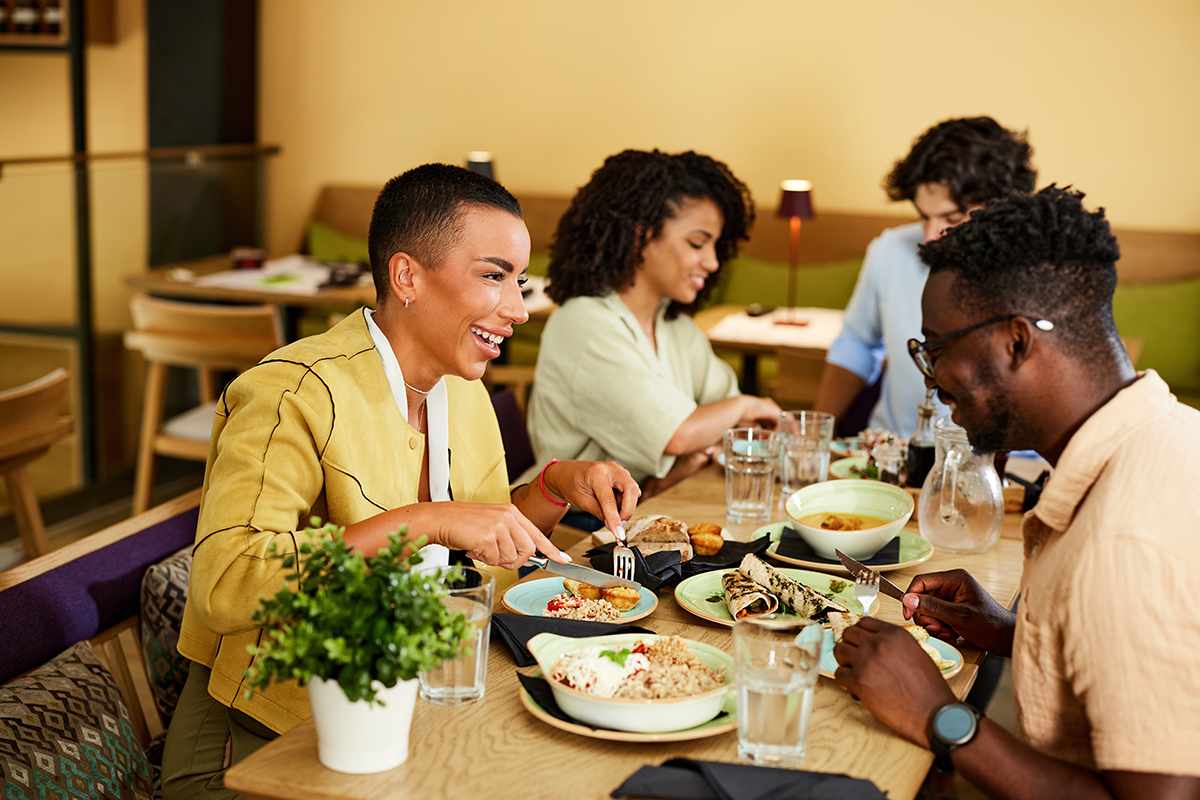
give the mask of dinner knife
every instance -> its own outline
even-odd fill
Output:
[[[865,577],[869,578],[878,573],[839,550],[834,551],[847,570],[855,577]],[[901,601],[905,593],[883,575],[879,573],[879,589],[885,594]]]
[[[573,563],[559,563],[542,556],[529,557],[526,565],[538,567],[548,572],[601,588],[628,587],[641,590],[640,584]]]

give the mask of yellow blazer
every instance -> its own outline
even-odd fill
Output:
[[[313,515],[344,526],[416,501],[426,437],[406,423],[395,402],[361,310],[327,332],[285,346],[230,383],[218,404],[206,469],[190,583],[179,643],[180,653],[213,669],[208,691],[219,702],[242,711],[280,733],[311,715],[306,690],[292,682],[273,685],[246,701],[243,673],[252,661],[245,646],[258,643],[263,632],[250,621],[260,597],[273,595],[283,585],[285,573],[278,560],[268,559],[270,543],[276,542],[277,552],[294,551],[302,529]],[[460,502],[508,502],[510,497],[502,440],[490,400],[482,384],[447,376],[451,497]]]

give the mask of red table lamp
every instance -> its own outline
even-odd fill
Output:
[[[781,218],[790,219],[789,277],[788,288],[788,308],[796,307],[796,288],[798,264],[799,240],[801,221],[814,217],[812,201],[812,182],[805,180],[783,180],[781,186],[781,197],[777,214]]]

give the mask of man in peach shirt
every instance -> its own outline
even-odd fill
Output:
[[[914,578],[904,599],[905,615],[948,642],[959,637],[988,652],[1012,656],[1019,739],[956,700],[929,659],[903,629],[869,618],[848,630],[835,650],[838,682],[899,734],[934,751],[937,769],[956,769],[992,797],[1200,798],[1200,619],[1191,607],[1200,567],[1195,531],[1200,518],[1200,412],[1179,403],[1155,372],[1135,373],[1112,323],[1112,300],[1119,250],[1102,212],[1085,211],[1081,193],[1055,188],[996,201],[920,251],[931,271],[922,300],[924,342],[910,341],[909,353],[978,449],[989,450],[1035,449],[1056,467],[1054,475],[1023,525],[1025,560],[1018,613],[1002,608],[963,570]]]

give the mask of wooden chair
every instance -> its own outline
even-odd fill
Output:
[[[512,390],[522,416],[526,415],[529,392],[535,377],[535,367],[524,365],[506,365],[488,364],[482,380],[490,393],[495,391],[499,386]]]
[[[72,432],[74,425],[73,418],[59,416],[68,386],[68,373],[60,368],[39,379],[16,388],[0,393],[0,472],[4,475],[17,526],[26,555],[31,558],[46,554],[50,549],[38,501],[27,467],[29,463],[45,455],[51,446]]]
[[[149,365],[145,386],[133,502],[133,514],[143,513],[150,505],[156,454],[201,462],[207,459],[214,411],[219,390],[216,379],[216,371],[241,371],[258,363],[263,357],[284,344],[281,321],[277,307],[272,305],[250,306],[223,306],[177,302],[137,295],[130,299],[134,330],[125,332],[125,347],[141,351]],[[169,365],[198,370],[201,405],[163,423],[166,381]]]

